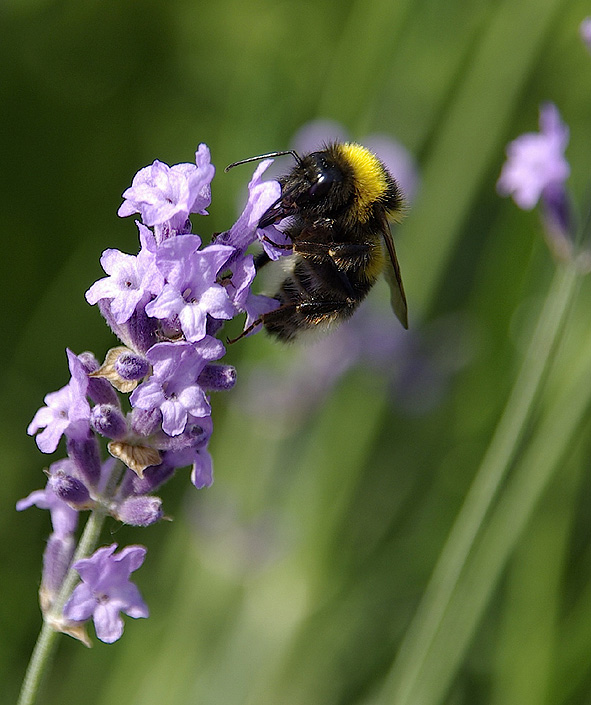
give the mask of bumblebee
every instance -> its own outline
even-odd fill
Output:
[[[279,303],[278,308],[262,315],[242,335],[262,323],[268,332],[283,341],[291,341],[303,331],[329,327],[350,317],[369,292],[381,274],[385,273],[390,289],[393,310],[404,327],[408,327],[407,305],[398,262],[387,218],[399,221],[404,213],[403,196],[398,184],[378,157],[360,144],[335,142],[327,145],[324,149],[300,156],[294,151],[275,152],[232,163],[226,170],[246,162],[289,154],[294,157],[296,164],[286,176],[279,179],[282,195],[261,217],[258,225],[261,229],[289,217],[289,224],[285,232],[291,243],[285,247],[293,252],[288,259],[288,270],[274,297]],[[257,270],[271,261],[264,252],[255,259]]]

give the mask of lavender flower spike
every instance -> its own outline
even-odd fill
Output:
[[[73,567],[79,572],[82,581],[74,590],[64,609],[66,619],[76,622],[84,622],[93,617],[97,638],[106,643],[112,643],[121,637],[124,624],[119,612],[123,612],[133,618],[145,618],[149,616],[148,608],[144,602],[138,589],[129,579],[130,574],[141,566],[145,558],[146,550],[143,546],[128,546],[115,555],[117,544],[98,549],[91,557],[76,562]]]

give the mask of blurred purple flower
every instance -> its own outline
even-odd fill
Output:
[[[582,40],[589,51],[591,52],[591,17],[586,17],[581,23],[579,29],[580,35]]]
[[[90,557],[76,562],[73,567],[78,571],[82,581],[74,590],[64,609],[66,619],[76,622],[84,622],[93,617],[97,638],[106,643],[112,643],[121,637],[124,624],[119,612],[123,612],[133,618],[145,618],[150,615],[138,589],[129,579],[130,574],[141,566],[145,558],[146,550],[143,546],[127,546],[114,556],[117,544],[100,548]]]
[[[291,142],[295,151],[299,154],[303,154],[320,149],[326,144],[332,142],[346,142],[349,138],[348,132],[343,125],[336,121],[328,119],[320,119],[310,120],[300,127],[293,136]]]
[[[452,375],[464,366],[471,353],[464,326],[457,321],[441,320],[411,331],[405,331],[393,323],[393,314],[389,311],[377,311],[366,301],[355,314],[330,334],[306,346],[299,347],[291,357],[283,356],[281,361],[288,360],[288,364],[275,371],[269,369],[268,365],[253,368],[237,400],[249,414],[257,414],[266,421],[263,426],[273,435],[293,433],[324,400],[341,378],[353,367],[363,366],[376,372],[390,390],[393,403],[403,414],[416,415],[425,414],[441,402]]]
[[[554,104],[546,103],[541,106],[539,121],[540,132],[523,134],[510,143],[507,148],[507,158],[497,182],[497,190],[501,196],[512,196],[516,204],[524,210],[531,210],[548,189],[562,188],[571,171],[564,154],[569,138],[569,129],[562,121],[558,110]]]

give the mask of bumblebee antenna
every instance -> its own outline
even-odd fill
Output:
[[[272,158],[285,155],[290,154],[294,157],[299,164],[301,164],[301,159],[297,153],[293,150],[285,150],[283,151],[277,151],[264,154],[260,155],[237,161],[227,166],[224,171],[227,172],[234,167],[240,165],[251,162],[269,158]]]

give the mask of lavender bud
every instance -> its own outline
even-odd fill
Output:
[[[97,487],[100,480],[101,469],[100,452],[98,442],[96,436],[92,435],[86,439],[80,440],[70,438],[67,442],[67,450],[69,458],[74,461],[77,470],[79,474],[84,480],[87,485],[91,487]]]
[[[88,489],[80,480],[62,471],[58,471],[51,476],[48,483],[56,496],[73,508],[78,510],[91,508],[93,505]]]
[[[116,371],[122,379],[130,381],[140,380],[148,374],[150,367],[149,363],[145,358],[130,351],[128,352],[123,352],[117,359],[114,366]]]
[[[105,437],[115,440],[120,440],[126,436],[128,432],[127,423],[125,418],[118,407],[110,404],[100,404],[91,409],[90,421],[92,426],[96,432]]]
[[[160,520],[164,516],[161,508],[162,502],[161,498],[150,496],[132,496],[123,501],[114,513],[114,517],[126,524],[137,526],[148,526]]]
[[[225,391],[231,389],[234,385],[236,381],[236,371],[234,367],[229,365],[215,364],[207,363],[200,374],[197,381],[202,388],[212,391]]]

